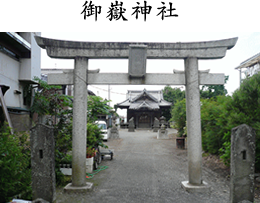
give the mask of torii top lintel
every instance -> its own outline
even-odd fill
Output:
[[[181,42],[173,43],[160,43],[138,42],[85,42],[75,41],[59,40],[46,38],[35,36],[36,41],[38,45],[42,48],[46,49],[49,57],[56,58],[63,58],[72,59],[77,57],[96,58],[94,59],[109,58],[113,59],[128,58],[129,56],[129,45],[147,45],[147,59],[184,59],[190,57],[195,57],[199,59],[217,59],[222,58],[226,55],[226,50],[231,49],[237,42],[238,38],[233,38],[221,40],[200,42],[180,43]]]

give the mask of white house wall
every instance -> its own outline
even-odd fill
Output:
[[[4,96],[7,107],[13,107],[27,109],[30,107],[23,105],[23,89],[25,85],[29,83],[32,84],[33,82],[33,78],[36,76],[40,78],[41,70],[41,51],[36,42],[34,37],[35,33],[19,33],[20,36],[30,44],[31,48],[31,58],[23,58],[17,59],[13,58],[2,52],[0,52],[0,84],[5,85],[10,87],[8,91],[6,92]],[[15,94],[14,91],[17,90],[22,94]],[[40,36],[40,32],[36,34]]]
[[[22,101],[22,94],[18,95],[19,94],[14,94],[14,90],[17,90],[22,91],[21,87],[19,84],[19,74],[20,62],[0,52],[0,84],[2,84],[11,87],[6,92],[4,97],[5,99],[6,105],[12,107],[21,107]]]
[[[248,67],[244,70],[246,71],[242,71],[244,72],[243,76],[245,76],[241,79],[245,79],[246,77],[250,77],[259,72],[260,71],[260,67],[259,63],[258,63],[250,67]]]
[[[34,36],[36,34],[40,37],[40,33],[24,33],[19,34],[27,41],[31,44],[31,58],[27,59],[21,59],[20,78],[18,79],[28,81],[33,80],[33,79],[36,75],[39,79],[40,77],[41,71],[40,67],[41,59],[41,51],[39,47],[36,43]]]

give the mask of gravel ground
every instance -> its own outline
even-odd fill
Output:
[[[137,130],[134,132],[129,132],[124,129],[120,129],[120,139],[116,140],[110,140],[106,143],[110,149],[114,149],[114,159],[110,161],[110,157],[105,157],[101,165],[110,167],[109,168],[96,174],[93,179],[87,181],[95,183],[93,191],[83,194],[67,194],[63,192],[62,188],[57,188],[57,194],[56,203],[76,202],[89,203],[95,202],[106,203],[165,203],[169,202],[174,203],[185,203],[189,202],[196,203],[224,203],[229,202],[229,183],[226,178],[207,167],[203,167],[203,180],[209,184],[211,189],[209,193],[200,193],[194,194],[186,192],[181,187],[181,182],[189,179],[188,177],[187,150],[180,149],[176,148],[176,143],[175,136],[171,136],[177,131],[169,128],[170,140],[157,140],[157,133],[147,130]]]

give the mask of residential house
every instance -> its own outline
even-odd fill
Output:
[[[17,130],[22,131],[30,129],[31,125],[31,121],[29,109],[33,100],[33,92],[29,92],[28,88],[30,84],[35,84],[34,78],[35,76],[40,77],[41,69],[41,53],[40,48],[37,44],[34,38],[35,34],[36,35],[40,36],[41,33],[27,32],[0,32],[0,89],[1,87],[0,95],[1,100],[0,105],[1,105],[0,112],[0,122],[2,123],[4,119],[8,120],[10,126]],[[7,112],[3,110],[7,108]]]
[[[260,70],[260,53],[259,53],[242,62],[239,66],[234,69],[236,69],[240,71],[240,84],[242,83],[243,79],[244,79],[253,75],[259,72]]]

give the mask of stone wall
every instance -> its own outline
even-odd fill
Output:
[[[9,113],[10,117],[13,127],[15,131],[29,131],[32,125],[32,120],[31,122],[30,114],[28,113],[21,114],[10,112]]]

